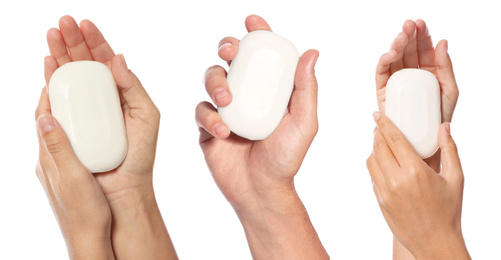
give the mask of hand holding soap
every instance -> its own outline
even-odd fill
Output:
[[[439,128],[441,124],[441,111],[440,88],[438,81],[432,73],[425,70],[417,69],[403,69],[394,73],[389,79],[386,86],[386,98],[385,113],[400,130],[423,160],[430,157],[438,150],[438,145],[437,141]]]
[[[262,140],[268,137],[280,123],[287,110],[288,105],[294,86],[295,71],[299,60],[299,54],[295,46],[288,40],[270,31],[259,30],[248,33],[240,42],[237,55],[231,63],[227,78],[228,84],[233,96],[232,102],[227,106],[218,108],[218,112],[222,119],[232,132],[250,140]]]
[[[55,71],[50,80],[48,89],[52,113],[66,133],[77,157],[89,171],[94,173],[110,171],[120,165],[127,153],[127,141],[123,115],[116,83],[110,70],[103,63],[91,61],[78,61],[64,64]]]

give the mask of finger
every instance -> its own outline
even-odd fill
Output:
[[[227,138],[231,132],[227,125],[223,121],[219,115],[216,110],[210,103],[206,102],[200,102],[196,108],[196,113],[195,117],[197,125],[202,128],[213,136],[217,138],[222,139]],[[207,140],[207,135],[204,135],[204,139]]]
[[[92,60],[92,57],[79,27],[75,20],[70,16],[67,15],[62,17],[59,21],[59,27],[65,43],[67,47],[72,61],[88,60]]]
[[[111,47],[95,24],[88,20],[83,20],[80,24],[80,29],[82,33],[90,53],[95,61],[101,62],[107,65],[110,65],[113,58],[115,54]]]
[[[289,111],[295,121],[302,125],[306,125],[305,129],[310,129],[316,133],[316,128],[312,127],[313,125],[317,125],[317,106],[318,86],[315,74],[315,68],[316,62],[319,56],[319,52],[316,50],[308,50],[299,59],[295,75],[294,86],[290,101]]]
[[[397,60],[398,56],[397,51],[392,49],[388,52],[382,55],[381,55],[380,59],[376,68],[376,78],[375,76],[376,84],[376,90],[377,94],[378,104],[382,104],[379,108],[381,112],[384,112],[384,105],[386,95],[385,92],[385,88],[388,80],[391,75],[390,70],[390,65]]]
[[[367,160],[366,165],[369,171],[374,186],[377,186],[378,192],[379,193],[379,190],[384,188],[386,185],[385,178],[383,172],[380,167],[374,155],[375,154],[371,154]],[[375,194],[377,196],[380,194]]]
[[[394,50],[397,52],[397,56],[396,61],[391,63],[390,66],[390,74],[392,74],[397,71],[403,69],[404,67],[403,57],[405,48],[408,43],[408,39],[407,35],[403,32],[401,32],[395,39],[392,45],[392,50]]]
[[[450,133],[450,123],[446,122],[441,125],[439,130],[438,141],[439,146],[441,151],[442,167],[440,174],[444,176],[447,179],[458,181],[462,181],[463,177],[463,174],[460,159],[458,153],[457,147]]]
[[[390,172],[395,171],[398,166],[399,168],[399,164],[387,143],[383,135],[380,130],[376,128],[374,135],[373,154],[377,162],[381,169],[385,172]]]
[[[219,42],[218,49],[218,54],[220,58],[226,61],[230,64],[232,59],[233,60],[236,56],[238,51],[238,48],[239,40],[233,37],[225,37]]]
[[[66,63],[71,62],[71,59],[67,51],[67,49],[60,31],[56,28],[52,28],[48,30],[47,35],[47,41],[49,49],[50,54],[54,57],[57,62],[58,66],[62,66]]]
[[[71,145],[64,131],[55,118],[50,114],[42,114],[37,119],[37,127],[43,142],[45,148],[51,157],[58,171],[67,174],[75,173],[83,171],[88,172],[75,155]]]
[[[435,51],[435,56],[436,72],[439,83],[440,83],[442,97],[442,122],[451,122],[453,112],[457,102],[459,94],[459,90],[456,82],[451,60],[448,53],[448,41],[442,39],[437,45]]]
[[[44,59],[44,75],[46,83],[46,86],[49,86],[50,79],[52,75],[58,67],[58,64],[56,60],[53,56],[46,56]]]
[[[418,68],[419,61],[418,57],[417,48],[416,25],[414,21],[410,20],[408,20],[404,23],[403,28],[403,32],[407,35],[408,39],[408,44],[405,46],[403,58],[404,67],[407,68]]]
[[[245,21],[245,25],[248,32],[251,32],[257,30],[263,30],[272,31],[271,28],[265,20],[261,17],[257,15],[251,15],[247,17]]]
[[[206,72],[204,76],[204,82],[207,92],[211,97],[214,103],[218,106],[226,106],[230,104],[232,100],[232,97],[226,77],[227,73],[221,66],[216,65],[209,68]]]
[[[420,68],[430,70],[434,69],[435,65],[434,56],[435,54],[433,45],[432,40],[425,22],[419,18],[416,22],[417,36],[417,48],[419,60],[419,64]]]
[[[401,132],[393,123],[390,119],[383,114],[379,112],[374,112],[374,118],[379,130],[382,134],[391,151],[395,157],[399,165],[408,165],[418,160],[421,161],[421,159],[414,149]]]
[[[153,108],[155,107],[153,102],[142,85],[138,78],[128,68],[123,55],[119,54],[121,55],[117,55],[112,59],[111,66],[112,73],[124,102],[129,109],[142,109]]]
[[[39,101],[38,105],[35,112],[35,120],[37,120],[41,115],[46,114],[50,114],[51,112],[50,104],[46,86],[42,90]],[[39,144],[40,155],[42,156],[42,155],[45,151],[45,146],[38,130],[37,133]]]

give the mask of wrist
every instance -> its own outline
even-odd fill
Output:
[[[70,259],[114,259],[114,257],[109,230],[106,232],[92,232],[90,231],[74,232],[67,237],[65,239]]]
[[[459,229],[458,231],[454,232],[442,232],[437,234],[432,238],[426,241],[428,242],[423,244],[422,249],[418,250],[413,253],[417,259],[459,259],[457,260],[466,259],[471,259],[467,250],[462,233]]]
[[[295,189],[293,182],[288,183],[284,183],[271,185],[267,185],[263,187],[253,189],[252,192],[249,192],[241,196],[239,200],[230,202],[230,203],[239,217],[239,218],[244,219],[250,218],[264,214],[282,214],[282,212],[286,212],[291,206],[300,204],[302,207],[302,203]]]

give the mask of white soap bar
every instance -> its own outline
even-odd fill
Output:
[[[52,113],[66,133],[79,160],[93,173],[110,171],[120,165],[127,153],[127,142],[123,114],[116,84],[110,69],[102,63],[91,61],[79,61],[68,63],[57,69],[51,77],[49,85],[49,95]]]
[[[437,141],[439,128],[441,123],[441,111],[440,88],[438,81],[432,73],[425,70],[417,69],[403,69],[394,73],[387,82],[386,89],[386,98],[385,113],[401,131],[423,160],[424,159],[432,156],[438,149]]]
[[[229,69],[227,79],[233,98],[232,102],[226,107],[219,107],[218,111],[223,120],[234,133],[250,140],[262,140],[268,137],[280,123],[287,110],[287,108],[294,85],[295,72],[299,58],[299,54],[295,46],[288,40],[272,32],[260,30],[248,33],[240,42],[238,52]]]

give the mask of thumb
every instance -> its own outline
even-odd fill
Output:
[[[66,134],[55,118],[49,114],[43,114],[37,118],[37,127],[46,150],[51,157],[58,171],[64,172],[68,171],[73,172],[78,169],[86,169],[77,158],[73,150],[70,142]]]
[[[458,151],[455,143],[450,134],[450,123],[446,122],[441,125],[439,129],[438,143],[441,151],[442,169],[440,174],[445,178],[457,181],[463,180],[463,175],[460,160],[458,155]]]
[[[314,68],[320,53],[316,50],[308,50],[299,59],[295,75],[294,90],[291,97],[290,106],[290,114],[299,122],[310,124],[312,119],[316,121],[317,117],[317,98],[318,86]]]
[[[139,80],[134,73],[130,70],[128,68],[123,55],[120,54],[115,56],[112,61],[111,66],[112,73],[114,78],[116,82],[120,93],[123,98],[122,102],[125,102],[129,108],[144,108],[149,105],[153,105],[151,99],[144,88]]]

